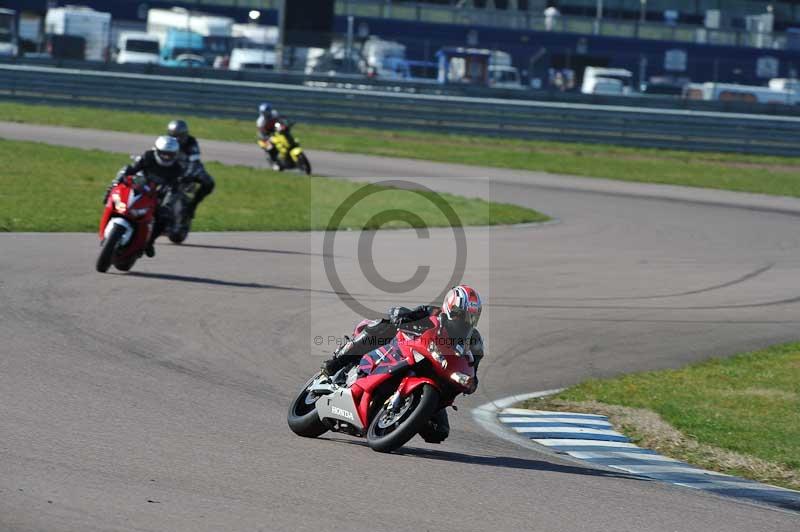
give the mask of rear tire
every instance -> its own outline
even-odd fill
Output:
[[[291,430],[296,434],[303,437],[316,438],[329,430],[320,419],[316,407],[316,401],[309,397],[308,387],[319,376],[319,372],[306,382],[299,393],[290,405],[287,417],[287,422]]]
[[[395,422],[388,426],[382,426],[391,415],[383,405],[370,423],[367,433],[367,440],[370,448],[378,452],[391,452],[403,446],[420,431],[435,412],[439,406],[439,394],[437,390],[428,384],[423,384],[414,390],[409,397],[411,401],[408,410],[401,415]]]
[[[116,224],[103,244],[100,254],[97,259],[96,264],[96,270],[101,273],[107,272],[112,263],[113,255],[116,250],[117,244],[125,232],[125,228]]]
[[[189,230],[188,228],[183,228],[174,232],[170,232],[168,236],[169,240],[173,243],[178,245],[183,243],[188,236]]]
[[[301,153],[298,158],[297,165],[299,169],[307,175],[310,175],[312,171],[310,162],[304,153]]]

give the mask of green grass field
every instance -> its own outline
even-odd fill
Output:
[[[121,166],[128,162],[126,157],[109,153],[51,146],[37,143],[0,140],[0,231],[92,231],[96,229],[102,209],[101,200],[106,187]],[[203,231],[248,230],[304,230],[324,228],[336,208],[351,194],[364,185],[347,181],[305,176],[295,173],[279,174],[271,171],[209,163],[207,168],[217,181],[217,189],[200,207],[193,229]],[[362,202],[344,218],[341,228],[377,228],[367,223],[374,214],[390,209],[406,209],[420,216],[426,226],[449,226],[447,219],[434,204],[409,191],[374,187],[378,192]],[[547,217],[525,208],[450,195],[440,195],[455,211],[464,225],[488,225],[543,221]],[[403,222],[393,222],[383,227],[409,227]]]
[[[470,164],[652,183],[672,184],[800,197],[800,158],[792,158],[659,150],[569,143],[508,140],[485,137],[428,134],[410,131],[391,131],[298,124],[295,132],[306,148]],[[166,123],[174,116],[77,107],[55,107],[0,103],[0,120],[156,134],[164,130]],[[232,120],[185,116],[194,134],[200,138],[244,142],[255,142],[255,112],[252,120]]]
[[[590,380],[552,397],[528,402],[527,407],[546,409],[597,411],[608,412],[613,422],[615,416],[625,432],[639,444],[704,467],[785,486],[800,490],[800,342],[770,348],[725,359],[716,359],[679,369],[633,374],[606,380]],[[608,404],[654,412],[681,434],[673,434],[642,411],[606,409]]]

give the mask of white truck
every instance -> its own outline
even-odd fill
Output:
[[[684,89],[684,98],[695,100],[722,101],[735,101],[749,103],[762,103],[792,105],[798,104],[798,97],[796,91],[783,89],[775,89],[765,86],[753,86],[723,83],[705,82],[707,83],[690,83]]]
[[[121,64],[158,64],[160,60],[159,51],[159,40],[157,36],[140,32],[121,32],[118,38],[116,63]]]
[[[111,28],[111,13],[96,11],[87,7],[68,6],[51,8],[47,11],[45,18],[45,32],[50,34],[75,36],[85,38],[85,59],[95,61],[104,61],[109,57]]]
[[[17,42],[18,38],[15,19],[15,11],[8,9],[0,9],[0,56],[16,56],[18,53],[18,46]]]
[[[372,74],[380,79],[403,79],[407,77],[406,46],[398,42],[385,40],[375,36],[370,36],[363,44],[361,50],[361,54],[366,65]]]
[[[273,47],[277,45],[279,34],[279,28],[275,26],[269,26],[253,24],[233,24],[232,29],[232,36],[236,39],[237,43],[244,43],[248,46],[238,46],[244,48],[267,47]]]
[[[231,53],[228,68],[231,70],[251,70],[255,69],[268,70],[273,70],[275,67],[276,55],[275,51],[271,49],[245,48],[234,48]]]
[[[182,8],[162,9],[152,8],[147,11],[147,33],[158,37],[162,46],[170,29],[178,30],[196,33],[205,37],[231,37],[234,23],[232,18],[219,16],[215,16],[192,12]]]
[[[581,88],[581,92],[585,94],[620,95],[627,95],[631,93],[633,76],[632,72],[626,69],[595,67],[590,66],[585,69]]]
[[[520,77],[519,70],[513,66],[510,54],[499,50],[493,50],[490,57],[488,69],[488,82],[490,87],[501,89],[524,89]]]

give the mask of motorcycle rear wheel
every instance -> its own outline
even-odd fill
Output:
[[[178,230],[170,233],[169,232],[168,237],[171,242],[175,244],[179,244],[183,243],[188,236],[189,232],[189,228],[182,228]]]
[[[425,384],[415,389],[407,399],[411,401],[410,404],[401,406],[402,414],[398,415],[389,412],[386,405],[382,406],[371,421],[367,433],[368,446],[378,452],[391,452],[403,446],[421,430],[439,406],[439,392],[430,385]]]
[[[101,251],[96,262],[96,270],[101,273],[107,272],[112,263],[113,255],[119,241],[122,237],[125,231],[125,228],[117,224],[112,230],[108,237],[103,244]]]
[[[325,433],[328,429],[319,417],[316,407],[316,400],[309,396],[309,387],[320,374],[316,374],[304,384],[302,389],[290,405],[287,417],[287,422],[291,430],[296,434],[303,437],[315,438]]]
[[[298,168],[307,175],[310,175],[312,171],[310,162],[304,153],[301,153],[298,158],[297,163]]]

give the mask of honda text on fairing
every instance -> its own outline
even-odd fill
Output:
[[[342,369],[330,377],[322,373],[315,375],[304,386],[289,408],[288,423],[292,431],[303,437],[317,437],[328,431],[341,432],[366,438],[370,447],[378,452],[390,452],[401,447],[418,433],[425,439],[425,430],[431,430],[429,420],[442,409],[452,405],[459,393],[473,393],[476,383],[474,360],[470,350],[461,343],[452,341],[440,323],[440,316],[429,316],[430,324],[402,327],[390,342],[371,351],[362,357],[358,365]]]
[[[101,251],[97,259],[96,268],[98,272],[106,272],[112,264],[120,271],[129,271],[138,258],[142,256],[150,236],[157,204],[157,188],[143,173],[125,177],[112,187],[108,195],[99,228],[99,235],[101,239]]]

